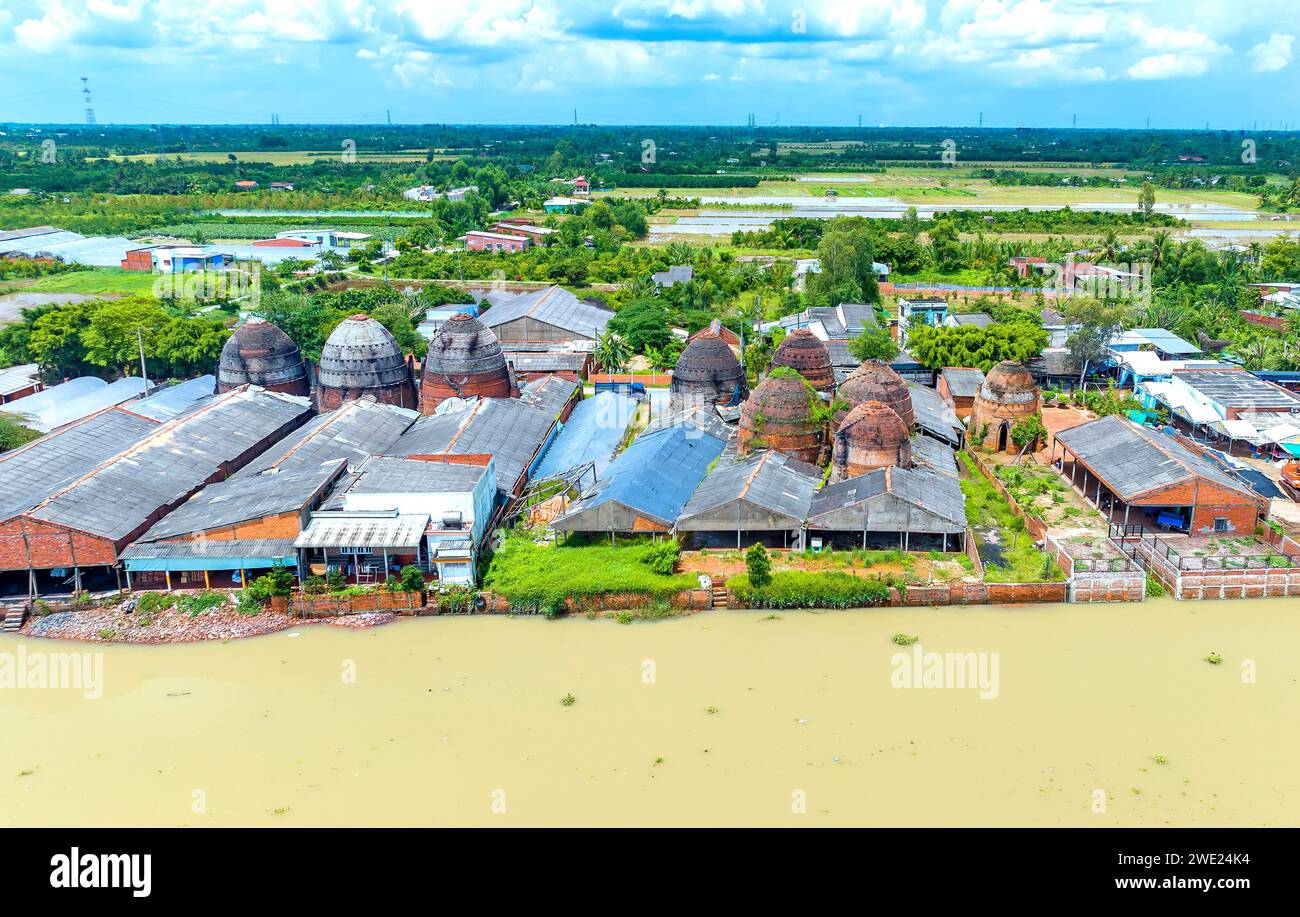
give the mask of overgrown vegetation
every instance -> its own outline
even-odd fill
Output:
[[[554,616],[562,612],[565,598],[598,595],[604,593],[631,593],[666,599],[679,592],[696,587],[694,576],[671,574],[680,547],[673,541],[644,541],[615,545],[554,546],[539,544],[521,532],[509,532],[501,549],[490,558],[483,582],[484,589],[504,596],[514,611]]]
[[[843,608],[874,607],[887,604],[897,585],[889,580],[872,577],[860,577],[840,572],[781,571],[771,574],[770,581],[761,586],[752,583],[749,574],[740,574],[728,580],[726,585],[740,606],[752,608]]]

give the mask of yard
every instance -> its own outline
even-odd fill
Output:
[[[975,537],[981,560],[985,568],[985,581],[993,583],[1038,582],[1060,582],[1065,577],[1053,560],[1034,546],[1033,536],[1027,531],[1024,519],[1014,513],[1009,503],[980,472],[968,455],[960,452],[962,470],[961,486],[966,498],[967,519]],[[1046,494],[1052,492],[1045,481],[1042,485]]]
[[[974,565],[968,556],[959,552],[905,552],[900,550],[806,551],[769,549],[773,572],[839,572],[863,577],[882,578],[914,585],[957,582],[966,577],[974,578]],[[683,572],[708,575],[714,582],[721,582],[746,571],[745,554],[740,550],[702,550],[681,553],[680,568]]]

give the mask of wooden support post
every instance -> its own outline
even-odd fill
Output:
[[[209,571],[205,568],[203,572],[204,577],[205,589],[210,590],[211,588]]]
[[[127,588],[128,592],[134,591],[133,590],[131,571],[128,567],[125,572],[126,572],[126,576]]]
[[[164,570],[165,576],[166,589],[169,593],[172,589],[172,586],[170,574],[170,570]]]
[[[241,578],[241,584],[243,587],[247,587],[248,583],[245,569],[241,566],[240,570]]]

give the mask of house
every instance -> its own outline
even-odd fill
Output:
[[[270,183],[269,188],[272,191],[282,191],[289,192],[295,189],[294,183],[290,182],[277,181]]]
[[[586,196],[590,194],[590,185],[585,176],[577,176],[571,183],[573,187],[575,195]]]
[[[559,213],[570,212],[574,209],[588,205],[589,201],[580,200],[573,198],[559,196],[555,196],[544,201],[543,206],[544,211],[548,213]]]
[[[912,465],[890,465],[832,484],[814,494],[808,511],[806,536],[812,549],[897,548],[903,550],[964,550],[967,525],[964,496],[960,486],[955,454],[949,446],[921,435],[912,437]]]
[[[1162,408],[1168,412],[1175,426],[1184,431],[1222,441],[1229,452],[1273,451],[1270,446],[1280,440],[1267,431],[1285,425],[1300,427],[1300,395],[1239,368],[1176,370],[1165,379],[1142,381],[1135,389],[1136,398],[1148,409]]]
[[[463,201],[470,193],[477,193],[478,189],[477,185],[470,185],[451,189],[447,191],[445,196],[448,201]]]
[[[548,236],[553,234],[557,231],[551,228],[533,225],[525,222],[521,223],[506,221],[497,222],[492,228],[492,231],[509,235],[518,235],[526,238],[533,244],[543,244]]]
[[[944,326],[949,328],[968,327],[987,328],[995,322],[992,316],[983,312],[975,313],[954,313],[947,315],[943,322]]]
[[[1142,381],[1167,379],[1175,370],[1201,368],[1216,368],[1224,365],[1214,358],[1203,355],[1201,349],[1166,330],[1149,328],[1145,329],[1131,329],[1120,333],[1106,344],[1106,368],[1116,370],[1120,386],[1136,385]]]
[[[466,251],[481,251],[518,253],[526,251],[530,244],[529,238],[523,235],[500,233],[484,231],[470,231],[457,239],[463,241]]]
[[[909,329],[914,326],[925,325],[934,327],[944,325],[948,315],[948,303],[944,299],[937,297],[910,299],[901,296],[897,298],[898,307],[898,343],[905,346]]]
[[[686,283],[691,281],[693,277],[693,265],[675,265],[664,271],[656,272],[651,275],[656,287],[662,289],[671,287],[678,283]]]
[[[79,452],[83,449],[81,424],[68,434],[58,434],[53,448],[21,449],[0,456],[0,493],[5,493],[7,506],[0,524],[0,571],[22,572],[38,591],[66,584],[66,571],[71,571],[73,589],[81,589],[81,570],[92,566],[102,572],[117,565],[128,545],[204,487],[238,471],[311,415],[310,400],[249,386],[209,398],[184,415],[161,425],[142,417],[137,420],[150,426],[134,441],[88,468]],[[42,453],[51,463],[80,470],[75,476],[31,471],[31,457]]]
[[[298,557],[293,543],[334,486],[367,461],[372,454],[385,452],[418,416],[415,412],[367,400],[348,402],[335,411],[318,416],[277,441],[261,455],[230,477],[211,484],[150,528],[122,553],[129,580],[135,588],[159,588],[237,586],[278,564],[298,570]]]
[[[442,196],[433,185],[422,185],[402,191],[402,195],[405,199],[422,202],[430,202]]]
[[[594,485],[553,522],[555,530],[567,532],[609,532],[612,540],[615,533],[669,533],[695,489],[705,477],[711,465],[723,452],[725,441],[695,426],[680,424],[645,431],[615,458]]]
[[[794,277],[793,288],[795,292],[801,292],[806,288],[807,275],[821,273],[821,264],[819,258],[811,258],[807,259],[796,259],[794,266]],[[877,278],[882,280],[888,277],[891,271],[890,267],[886,264],[878,262],[873,262],[872,267]]]
[[[44,385],[39,376],[39,368],[35,363],[0,369],[0,406],[37,393],[43,390]]]
[[[253,180],[239,180],[234,183],[234,187],[236,191],[251,191],[258,188],[258,182]]]
[[[506,350],[511,342],[568,341],[596,341],[605,330],[614,313],[585,301],[559,286],[552,286],[537,291],[515,294],[503,292],[489,294],[487,299],[491,306],[482,313],[482,320],[496,335]]]
[[[431,340],[446,321],[456,314],[465,314],[475,317],[479,316],[479,306],[475,303],[466,303],[464,304],[450,304],[427,308],[425,318],[417,327],[417,331],[427,340]]]
[[[300,572],[323,576],[335,570],[360,582],[380,582],[410,563],[434,574],[441,584],[473,587],[478,559],[491,526],[497,489],[494,458],[491,454],[411,457],[374,456],[366,459],[357,471],[341,482],[320,509],[312,512],[310,521],[294,541]]]
[[[960,420],[964,420],[970,416],[976,394],[984,381],[984,372],[977,368],[944,367],[940,372],[936,388],[939,394]]]
[[[774,548],[803,548],[803,525],[822,475],[821,469],[771,450],[761,450],[744,457],[726,451],[692,494],[676,520],[674,531],[683,536],[683,543],[694,549],[721,547],[740,549],[758,543]]]
[[[1142,427],[1118,416],[1108,416],[1055,434],[1051,449],[1051,460],[1074,486],[1114,523],[1200,534],[1253,534],[1259,518],[1267,513],[1267,503],[1247,486],[1169,434]]]

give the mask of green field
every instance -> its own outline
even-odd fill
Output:
[[[976,205],[983,204],[1062,207],[1082,203],[1136,203],[1139,192],[1138,187],[1056,187],[995,185],[990,180],[971,178],[971,166],[947,169],[938,166],[932,168],[890,168],[882,173],[805,173],[812,181],[763,181],[753,188],[710,189],[698,188],[671,189],[674,197],[725,197],[740,200],[749,197],[778,196],[819,198],[832,188],[841,198],[862,197],[891,197],[920,205],[948,200]],[[1182,190],[1156,189],[1156,203],[1209,203],[1253,210],[1259,205],[1253,194],[1212,190]],[[628,188],[596,193],[624,196],[655,196],[656,188]],[[1120,170],[1090,170],[1101,174],[1124,175]]]
[[[42,293],[73,293],[92,294],[109,293],[150,295],[156,278],[154,274],[123,270],[119,268],[92,268],[85,270],[47,276],[31,281],[18,281],[0,285],[0,292],[21,290],[25,292]]]

